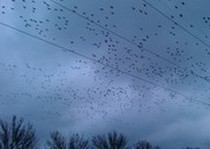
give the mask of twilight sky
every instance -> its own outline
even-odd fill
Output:
[[[59,130],[67,135],[74,132],[78,132],[89,136],[111,130],[117,130],[129,136],[131,143],[139,139],[146,139],[165,148],[174,149],[189,145],[194,146],[199,146],[205,149],[210,148],[210,62],[210,17],[209,0],[126,0],[39,0],[0,0],[0,118],[9,119],[15,114],[22,117],[34,124],[40,139],[40,144],[44,144],[42,140],[47,138],[49,133],[54,130]]]

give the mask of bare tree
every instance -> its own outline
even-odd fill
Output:
[[[50,134],[50,140],[47,141],[47,145],[49,149],[67,149],[67,146],[66,139],[57,131],[53,132]]]
[[[25,125],[24,122],[25,121],[21,118],[19,119],[18,120],[16,116],[13,116],[11,124],[0,119],[0,149],[35,149],[36,147],[37,139],[35,134],[35,130],[34,130],[32,125],[31,124]]]
[[[127,140],[126,136],[125,136],[122,134],[117,134],[114,130],[113,132],[109,132],[107,136],[103,134],[101,135],[94,136],[92,139],[93,146],[97,149],[125,149],[129,148],[127,146]]]
[[[137,149],[160,149],[160,147],[158,146],[151,146],[153,145],[148,142],[149,141],[144,140],[142,141],[138,141],[135,145],[134,143],[134,148]]]
[[[78,134],[74,134],[71,136],[70,136],[69,140],[68,140],[57,131],[56,132],[52,132],[50,136],[50,140],[47,141],[47,148],[52,149],[88,149],[88,140],[85,140],[83,137]]]
[[[78,134],[74,134],[70,137],[69,144],[69,148],[67,149],[88,149],[88,140],[84,139],[83,137]]]

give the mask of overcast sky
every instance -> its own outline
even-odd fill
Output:
[[[41,144],[48,136],[51,131],[58,130],[67,135],[76,132],[89,136],[99,133],[115,130],[125,133],[133,143],[139,139],[146,139],[165,148],[174,149],[189,145],[194,146],[199,146],[205,149],[210,148],[210,126],[210,44],[209,40],[210,32],[210,9],[209,11],[210,1],[206,0],[193,0],[189,1],[183,0],[120,0],[116,1],[112,0],[57,0],[53,1],[49,0],[38,1],[34,0],[0,0],[0,118],[8,120],[14,114],[22,117],[35,125]]]

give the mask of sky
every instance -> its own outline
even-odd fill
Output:
[[[34,124],[40,139],[40,147],[44,144],[51,131],[58,130],[67,135],[77,132],[89,136],[114,130],[121,132],[127,135],[132,143],[140,139],[145,139],[164,148],[176,149],[185,146],[198,146],[204,149],[210,148],[210,129],[209,125],[210,121],[210,44],[209,40],[210,32],[210,12],[208,8],[210,4],[209,0],[192,1],[182,0],[121,0],[117,1],[111,0],[90,0],[86,1],[78,0],[0,0],[0,118],[7,120],[11,119],[12,115],[17,115]]]

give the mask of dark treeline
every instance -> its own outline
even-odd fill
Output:
[[[56,131],[55,131],[50,134],[48,139],[46,142],[46,149],[161,149],[159,146],[153,145],[149,142],[145,140],[140,140],[132,145],[131,146],[128,142],[128,138],[124,135],[122,133],[118,133],[114,131],[106,134],[100,134],[96,135],[89,139],[85,138],[81,135],[77,134],[72,134],[72,135],[68,137],[64,137],[60,132]],[[25,124],[24,120],[22,118],[18,118],[14,115],[11,122],[7,122],[3,120],[0,119],[0,149],[38,149],[38,141],[35,130],[31,124]],[[200,149],[197,147],[185,147],[181,149]]]

